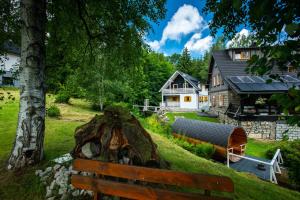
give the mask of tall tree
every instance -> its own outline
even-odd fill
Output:
[[[15,143],[10,157],[8,163],[8,169],[16,169],[39,162],[43,156],[44,126],[45,128],[45,86],[44,82],[45,76],[44,72],[45,68],[45,37],[47,34],[47,43],[55,44],[51,50],[56,51],[62,47],[66,49],[62,53],[70,56],[74,50],[79,52],[80,58],[86,59],[87,53],[93,61],[94,49],[99,49],[109,51],[112,58],[118,59],[122,66],[127,67],[131,66],[134,59],[141,51],[141,47],[143,43],[143,35],[150,27],[149,21],[151,20],[155,22],[164,16],[165,10],[164,5],[166,0],[152,1],[145,1],[117,0],[113,1],[81,0],[67,0],[63,1],[57,0],[49,1],[46,9],[46,1],[20,0],[21,24],[21,54],[20,77],[21,84],[20,93],[20,108]],[[6,32],[6,23],[1,23],[1,31]],[[55,38],[56,43],[52,43]],[[11,3],[16,1],[7,1]]]
[[[185,73],[189,74],[193,71],[192,67],[192,63],[191,56],[189,50],[185,47],[179,59],[177,66],[176,65],[177,70],[181,71]]]
[[[261,75],[266,74],[270,74],[275,63],[282,70],[286,71],[288,67],[292,67],[298,71],[298,75],[299,77],[300,61],[300,43],[299,39],[300,35],[300,28],[299,24],[300,16],[300,6],[299,2],[290,0],[268,0],[264,1],[258,0],[247,1],[241,0],[234,0],[229,2],[226,0],[214,1],[216,0],[207,0],[203,11],[206,13],[213,13],[213,18],[209,26],[212,35],[216,34],[219,29],[223,30],[224,36],[228,39],[232,39],[240,26],[248,26],[255,34],[257,45],[260,46],[264,56],[252,56],[252,57],[249,63],[248,71],[252,73]],[[297,114],[291,117],[288,117],[288,122],[300,125],[300,90],[296,88],[291,88],[287,94],[278,95],[273,97],[278,101],[279,105],[283,105],[285,114]],[[279,78],[279,76],[273,76],[273,78]]]
[[[28,164],[32,164],[41,160],[43,156],[43,149],[45,121],[45,100],[44,79],[45,57],[45,37],[46,15],[46,1],[23,0],[20,2],[21,22],[21,51],[20,76],[20,107],[17,126],[15,143],[10,157],[8,163],[8,169],[19,168]]]

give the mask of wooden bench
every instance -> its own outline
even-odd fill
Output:
[[[221,199],[231,199],[217,196],[212,196],[211,191],[227,192],[231,193],[235,190],[231,179],[227,177],[189,173],[159,169],[109,163],[91,160],[77,159],[73,162],[73,169],[82,172],[87,172],[97,174],[94,176],[72,175],[71,180],[72,185],[76,188],[94,191],[94,200],[99,200],[103,194],[133,199],[154,200],[154,199],[169,200],[178,200]],[[155,188],[148,186],[144,186],[140,184],[133,184],[134,181],[142,182],[163,184],[163,186],[168,185],[178,186],[179,187],[199,189],[205,191],[201,193],[192,193],[171,191],[165,187],[163,189],[159,188]],[[132,183],[124,182],[120,182],[104,179],[103,176],[116,177],[123,179],[128,179]]]

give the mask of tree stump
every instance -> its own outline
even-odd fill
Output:
[[[162,163],[157,152],[157,147],[149,134],[141,125],[139,121],[125,108],[118,106],[105,108],[104,115],[97,115],[88,123],[76,128],[75,135],[76,144],[75,147],[71,153],[74,158],[92,159],[117,163],[141,166],[163,168]]]

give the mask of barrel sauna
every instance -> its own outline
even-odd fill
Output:
[[[227,156],[227,149],[232,149],[234,154],[243,155],[245,154],[245,149],[247,141],[247,136],[245,130],[241,127],[237,127],[232,125],[207,122],[182,118],[178,118],[172,125],[172,132],[175,137],[182,138],[193,144],[208,143],[212,144],[215,148],[215,153],[217,157],[225,159]],[[241,159],[235,156],[230,156],[229,158],[233,163]]]

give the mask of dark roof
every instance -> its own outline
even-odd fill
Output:
[[[8,53],[17,54],[15,55],[20,55],[21,53],[20,47],[19,47],[15,44],[13,42],[9,41],[10,42],[6,42],[3,44],[3,48],[4,52]]]
[[[287,91],[287,89],[291,87],[290,83],[286,84],[274,82],[274,83],[267,85],[266,83],[260,82],[261,86],[264,85],[263,87],[256,86],[255,83],[251,84],[252,83],[243,83],[237,84],[232,81],[230,77],[236,76],[237,77],[253,77],[259,79],[259,76],[252,76],[248,72],[247,74],[246,69],[248,65],[247,61],[233,60],[229,57],[228,50],[220,50],[212,52],[211,62],[209,68],[209,72],[208,85],[210,80],[214,65],[213,66],[213,62],[219,70],[224,82],[228,84],[231,88],[239,93],[249,93],[258,91],[262,93],[267,92],[274,92],[272,91],[282,92]],[[294,73],[282,72],[276,65],[269,74],[290,75]],[[231,50],[241,49],[240,48],[236,48],[234,49],[228,49]],[[258,49],[257,47],[253,49]],[[271,78],[266,78],[269,79]]]
[[[177,71],[179,74],[191,84],[192,84],[193,87],[198,88],[198,87],[199,80],[198,79],[183,72],[179,71]]]
[[[172,125],[172,128],[173,132],[179,134],[187,136],[192,138],[197,139],[204,141],[224,147],[227,147],[228,143],[228,140],[230,136],[236,127],[232,125],[215,123],[209,122],[205,122],[197,120],[186,119],[182,118],[178,118]]]
[[[268,76],[231,76],[227,77],[227,81],[231,87],[233,89],[238,93],[273,93],[284,92],[288,91],[288,89],[294,86],[299,87],[300,87],[300,79],[297,78],[290,75],[283,75],[280,77],[280,81],[272,79]],[[267,80],[272,80],[272,82],[268,83],[267,84]]]
[[[228,54],[227,50],[220,50],[218,51],[211,52],[216,64],[219,69],[222,76],[222,77],[233,76],[231,75],[239,76],[243,76],[250,75],[250,74],[246,72],[247,65],[248,67],[247,61],[232,60]],[[281,71],[276,67],[275,66],[271,72],[271,74],[283,74],[283,72]]]

